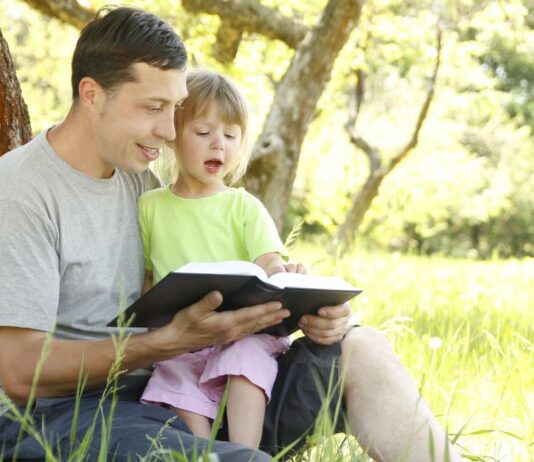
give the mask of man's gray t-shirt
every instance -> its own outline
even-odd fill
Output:
[[[141,193],[158,185],[156,177],[148,171],[141,174],[130,174],[116,169],[111,179],[97,179],[83,174],[62,160],[52,149],[44,131],[30,142],[0,158],[0,326],[13,326],[48,331],[55,329],[54,336],[66,339],[107,339],[112,331],[105,325],[139,296],[143,278],[143,265],[142,246],[138,228],[136,200]]]

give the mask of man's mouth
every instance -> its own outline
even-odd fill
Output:
[[[141,148],[141,150],[146,158],[150,161],[154,160],[158,157],[160,152],[160,148],[156,148],[143,145],[142,145],[138,143],[137,145]]]

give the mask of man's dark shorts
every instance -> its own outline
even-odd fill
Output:
[[[272,391],[271,401],[267,407],[261,445],[261,449],[273,455],[294,442],[298,440],[299,444],[294,445],[293,449],[298,449],[305,441],[305,436],[313,431],[316,419],[321,410],[327,412],[336,432],[341,432],[345,429],[344,409],[340,407],[341,400],[339,366],[341,351],[341,343],[328,346],[315,344],[305,337],[301,337],[293,342],[290,349],[278,359],[279,367],[277,378]]]

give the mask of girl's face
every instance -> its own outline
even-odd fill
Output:
[[[175,185],[175,192],[184,197],[198,197],[207,196],[221,191],[226,188],[223,180],[228,173],[234,169],[239,161],[239,153],[242,140],[242,133],[239,125],[226,123],[221,117],[217,105],[212,105],[207,112],[185,124],[181,133],[176,140],[176,152],[180,172]]]

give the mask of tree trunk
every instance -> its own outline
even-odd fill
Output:
[[[348,38],[360,15],[362,0],[330,0],[326,7],[320,20],[299,45],[286,73],[277,88],[270,111],[266,119],[262,133],[254,147],[250,167],[244,179],[245,187],[262,199],[280,229],[287,210],[297,169],[301,147],[318,101],[331,74],[335,59]]]
[[[27,107],[23,99],[19,83],[16,76],[15,68],[12,61],[8,46],[3,37],[0,29],[0,156],[20,145],[24,144],[30,140],[32,136],[29,114]]]

